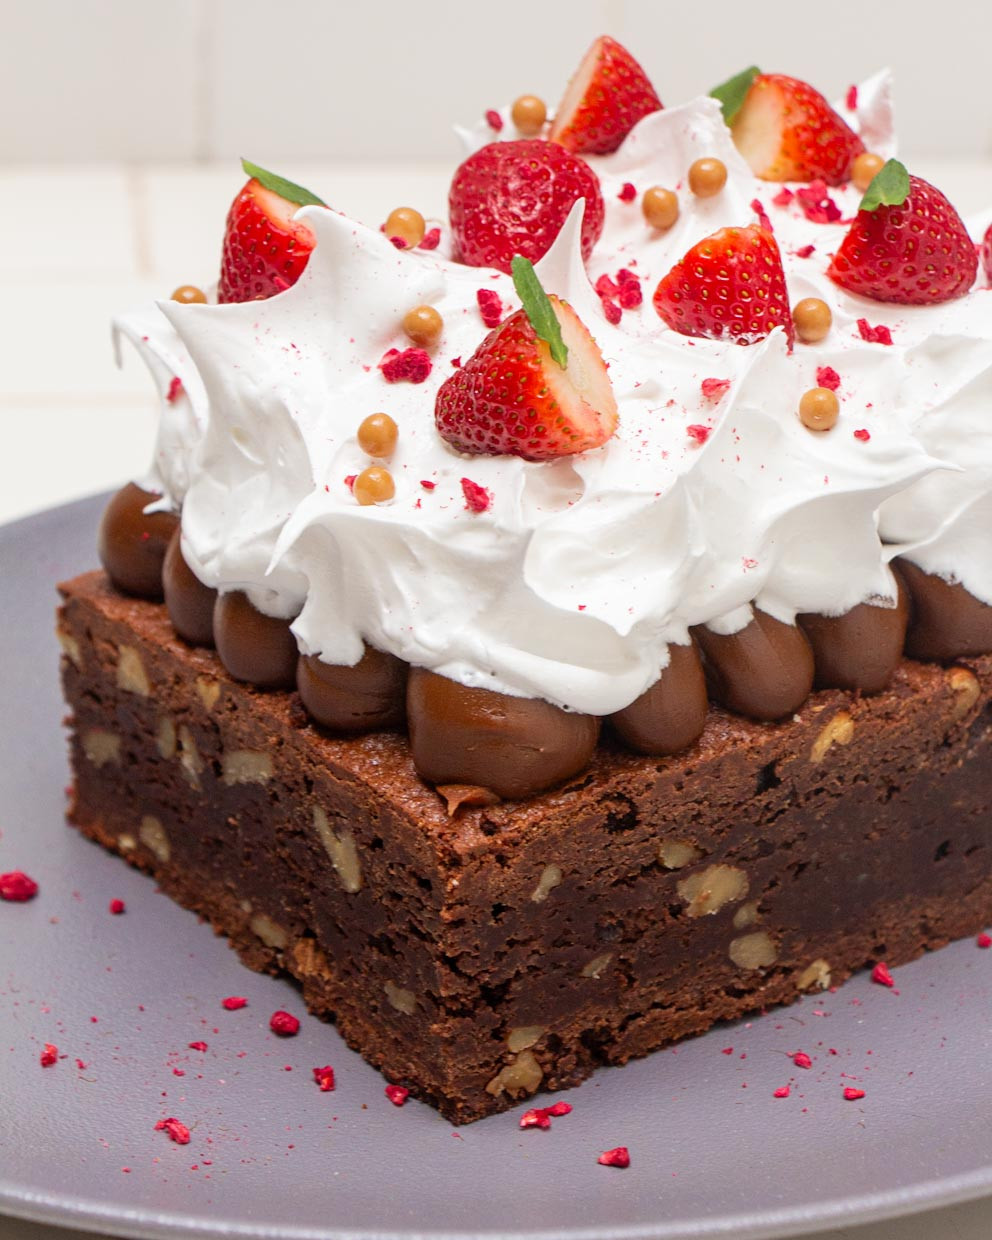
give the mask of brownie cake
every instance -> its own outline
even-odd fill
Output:
[[[893,160],[887,79],[852,88],[836,110],[805,82],[749,69],[703,100],[665,110],[639,64],[606,37],[591,48],[553,117],[530,95],[463,134],[470,153],[453,177],[447,225],[400,207],[375,232],[329,210],[311,193],[253,166],[229,213],[217,298],[191,286],[117,324],[146,357],[164,399],[154,470],[113,497],[100,527],[101,572],[65,583],[59,625],[77,785],[70,819],[225,932],[250,966],[295,975],[308,1003],[390,1078],[463,1123],[748,1011],[830,985],[874,959],[898,964],[992,919],[989,852],[992,635],[992,441],[986,411],[992,393],[991,228],[980,256],[948,199]]]

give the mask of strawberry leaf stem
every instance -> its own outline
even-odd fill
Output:
[[[889,159],[883,166],[870,183],[859,205],[859,210],[872,212],[882,205],[897,206],[904,203],[910,192],[910,181],[908,171],[902,163],[894,159]]]
[[[300,205],[326,205],[323,201],[308,190],[260,167],[243,158],[242,167],[247,175],[257,180],[266,188],[290,202]]]
[[[710,95],[719,102],[723,111],[724,120],[727,125],[731,123],[741,108],[753,81],[761,72],[758,67],[752,65],[711,90]]]
[[[560,325],[549,298],[540,281],[531,262],[522,256],[516,255],[512,258],[511,271],[515,288],[528,318],[537,336],[548,344],[553,360],[564,369],[567,363],[568,350],[563,340]]]

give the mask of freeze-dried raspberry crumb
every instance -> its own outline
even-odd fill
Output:
[[[627,1147],[619,1146],[601,1153],[597,1159],[598,1164],[608,1166],[612,1166],[620,1168],[626,1168],[630,1166],[630,1155]]]
[[[793,200],[794,196],[794,192],[787,187],[784,187],[778,191],[772,199],[773,204],[780,207],[788,206]]]
[[[349,490],[353,490],[354,484],[358,475],[354,474],[351,474],[344,477],[344,483]]]
[[[637,190],[633,183],[629,182],[625,182],[622,186],[618,194],[619,200],[628,203],[633,201],[637,196]]]
[[[24,872],[17,870],[0,874],[0,899],[11,902],[27,902],[37,895],[39,888],[38,884]]]
[[[477,301],[483,322],[487,327],[494,328],[501,322],[503,311],[502,301],[494,289],[479,288],[476,293]]]
[[[108,907],[109,911],[112,915],[123,915],[126,911],[126,905],[124,901],[118,898],[114,898],[110,902]]]
[[[721,1053],[728,1056],[733,1054],[733,1046],[722,1048]]]
[[[805,216],[810,222],[824,224],[835,222],[841,218],[841,210],[829,195],[826,183],[822,180],[815,180],[796,191],[796,198]]]
[[[857,320],[858,331],[862,339],[870,343],[878,343],[884,345],[892,345],[891,330],[886,326],[881,324],[874,326],[870,325],[866,319],[862,318]]]
[[[390,1084],[385,1087],[385,1094],[392,1104],[399,1107],[404,1105],[409,1095],[409,1089],[400,1085]]]
[[[441,235],[441,229],[437,226],[426,231],[424,236],[419,244],[418,248],[425,250],[432,250],[436,249],[439,243]]]
[[[391,383],[405,381],[418,384],[424,382],[431,372],[432,364],[430,357],[426,351],[420,348],[413,347],[401,351],[394,348],[387,351],[378,364],[386,380]]]
[[[848,110],[853,111],[857,109],[858,103],[858,89],[857,85],[851,85],[848,89],[845,99],[845,103]]]
[[[986,933],[981,933],[977,936],[976,945],[983,950],[992,947],[992,938]]]
[[[173,376],[170,381],[166,396],[167,402],[174,403],[184,391],[183,385],[181,379],[177,376]]]
[[[798,1068],[809,1069],[812,1067],[812,1061],[810,1056],[806,1052],[798,1051],[792,1057],[794,1065]]]
[[[190,1132],[187,1126],[173,1116],[166,1119],[158,1121],[155,1126],[155,1131],[165,1131],[172,1141],[183,1146],[190,1143]]]
[[[300,1031],[300,1020],[284,1010],[277,1010],[270,1018],[270,1029],[279,1036],[285,1037],[294,1036]]]
[[[563,1116],[571,1113],[572,1109],[572,1105],[565,1101],[558,1101],[545,1109],[548,1115],[555,1117]]]
[[[519,1125],[521,1129],[531,1128],[533,1127],[545,1130],[550,1129],[551,1125],[551,1120],[545,1108],[532,1108],[524,1113],[520,1118]]]
[[[427,491],[433,491],[436,487],[436,482],[431,480],[420,480],[420,486]]]
[[[504,125],[503,119],[498,111],[494,109],[490,109],[485,112],[485,120],[489,127],[495,132],[500,132]]]
[[[188,1044],[189,1049],[201,1052],[206,1052],[208,1049],[208,1044],[204,1041],[193,1041]]]
[[[687,434],[698,444],[704,444],[707,440],[711,432],[711,428],[707,426],[699,424],[693,424],[686,427]]]
[[[460,355],[451,359],[450,363],[452,367],[457,368],[461,368],[462,364],[461,356]]]
[[[389,240],[394,247],[401,250],[406,249],[408,245],[407,241],[402,237],[398,235],[388,237]]]
[[[45,1043],[39,1058],[40,1065],[43,1067],[49,1067],[54,1065],[57,1061],[59,1052],[56,1045],[49,1043]]]
[[[627,268],[622,268],[617,273],[617,281],[619,292],[619,303],[624,310],[633,309],[641,305],[643,301],[643,294],[639,277],[634,272]]]
[[[731,385],[731,380],[727,379],[711,378],[706,378],[701,381],[701,388],[702,394],[705,398],[713,400],[719,400],[729,389]]]
[[[815,251],[815,246],[812,244],[807,244],[794,251],[795,256],[801,258],[809,258]]]
[[[843,1094],[844,1099],[850,1101],[859,1100],[865,1097],[865,1091],[863,1090],[852,1087],[844,1087]]]
[[[616,325],[620,322],[622,315],[622,310],[619,304],[605,297],[601,297],[601,303],[605,318],[611,324]]]
[[[465,502],[466,509],[479,514],[486,511],[492,506],[492,494],[486,488],[464,476],[461,480],[461,486]]]
[[[594,287],[600,298],[616,299],[619,294],[619,286],[609,275],[604,273],[596,281]]]
[[[329,1065],[321,1067],[316,1067],[312,1069],[314,1079],[318,1085],[321,1092],[329,1092],[334,1090],[335,1086],[335,1076],[333,1067]]]
[[[789,1098],[791,1090],[789,1084],[778,1088],[773,1091],[773,1097],[778,1098]]]
[[[854,438],[862,442],[868,442],[871,437],[870,433],[867,429],[862,428],[854,430],[853,434]]]
[[[879,962],[873,968],[871,974],[871,980],[876,983],[888,987],[894,987],[894,980],[890,971],[885,962]],[[855,432],[855,436],[858,437],[858,432]],[[867,431],[863,434],[867,435]]]
[[[769,232],[774,232],[773,226],[760,199],[756,198],[751,201],[750,205],[756,216],[761,226]]]
[[[835,391],[839,388],[841,381],[839,374],[835,369],[829,366],[822,366],[817,369],[816,375],[817,385],[820,387]]]
[[[229,996],[221,1000],[221,1006],[228,1011],[238,1010],[246,1007],[248,1002],[247,998],[239,996]]]

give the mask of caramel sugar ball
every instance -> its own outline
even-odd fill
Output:
[[[389,471],[380,467],[373,466],[364,470],[357,476],[353,485],[353,494],[360,505],[367,506],[387,501],[393,498],[395,491],[395,486],[393,478]]]
[[[829,332],[832,325],[832,313],[827,303],[820,298],[803,298],[793,307],[792,315],[797,336],[805,343],[815,343],[824,339]]]
[[[411,309],[405,314],[402,324],[404,332],[413,343],[423,348],[429,347],[437,342],[443,329],[443,319],[434,307],[429,305],[421,305]]]
[[[394,452],[398,437],[398,429],[394,419],[387,414],[379,412],[370,415],[363,420],[358,429],[357,436],[359,445],[365,453],[376,458],[388,458]]]
[[[801,398],[799,405],[799,417],[805,427],[813,431],[826,431],[835,427],[839,414],[839,402],[835,393],[829,389],[818,387],[806,391]]]
[[[206,294],[199,288],[189,284],[177,287],[172,294],[170,299],[183,304],[206,304],[207,300]]]
[[[851,167],[851,179],[856,188],[864,192],[868,186],[884,165],[883,157],[870,152],[864,151],[855,158]]]
[[[690,188],[697,197],[707,198],[715,195],[723,189],[727,179],[727,168],[721,160],[714,158],[702,158],[695,161],[689,168],[688,179]]]
[[[412,248],[418,245],[423,239],[426,229],[424,218],[418,211],[409,207],[398,207],[391,212],[386,221],[384,230],[387,237],[391,238],[398,237],[405,242],[406,248]]]
[[[672,191],[660,186],[652,186],[644,192],[642,199],[642,212],[647,223],[652,227],[659,230],[666,230],[672,227],[678,218],[680,210],[677,195]]]
[[[522,95],[513,103],[511,111],[511,118],[515,127],[519,133],[526,137],[531,137],[537,135],[544,125],[547,114],[546,106],[543,100],[533,95]]]

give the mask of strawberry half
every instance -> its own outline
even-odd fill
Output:
[[[577,199],[586,199],[582,231],[582,255],[587,260],[602,231],[605,211],[598,179],[587,163],[557,144],[536,138],[488,144],[464,161],[455,172],[449,193],[450,220],[457,256],[469,266],[491,266],[509,274],[513,256],[519,254],[535,262],[549,250]]]
[[[637,122],[663,106],[644,70],[623,46],[608,36],[601,36],[591,46],[569,84],[556,112],[549,137],[574,153],[606,154],[616,150]]]
[[[992,285],[992,224],[990,224],[984,235],[983,241],[981,245],[981,261],[986,278]]]
[[[736,146],[757,177],[771,181],[809,181],[820,179],[835,186],[848,179],[852,162],[865,148],[860,138],[832,108],[821,94],[805,82],[780,74],[757,74],[731,124],[731,132]]]
[[[692,247],[659,283],[653,297],[654,308],[669,327],[685,335],[718,339],[727,338],[745,346],[766,337],[776,325],[784,328],[791,348],[795,337],[780,251],[772,233],[759,225],[722,228]]]
[[[315,242],[314,235],[306,225],[292,220],[299,206],[309,204],[324,205],[321,200],[306,190],[246,161],[241,161],[250,178],[234,200],[227,216],[217,300],[222,303],[264,299],[283,291],[296,282],[305,267]]]
[[[827,274],[846,291],[881,302],[914,305],[936,304],[957,298],[967,292],[977,276],[978,256],[963,221],[951,203],[938,189],[920,178],[908,174],[895,160],[888,162],[866,191],[862,206],[832,260]],[[882,201],[872,192],[893,167],[902,173],[903,188],[894,201]]]
[[[514,262],[514,275],[524,306],[488,335],[470,359],[441,385],[435,403],[435,423],[442,438],[456,451],[476,455],[512,455],[533,461],[547,460],[599,447],[615,433],[619,414],[605,364],[592,336],[569,305],[543,292],[529,263],[519,258]]]

